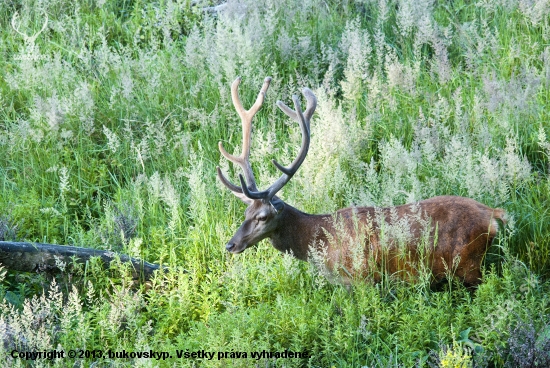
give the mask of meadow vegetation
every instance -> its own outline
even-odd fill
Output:
[[[145,285],[134,285],[126,265],[118,264],[105,271],[94,262],[59,277],[1,271],[0,296],[0,359],[2,366],[63,366],[363,367],[541,367],[550,365],[550,4],[545,0],[449,1],[423,0],[230,0],[224,11],[213,15],[200,9],[213,3],[205,1],[193,6],[189,0],[7,0],[0,3],[0,240],[34,241],[109,249],[169,267]],[[240,151],[241,125],[231,103],[229,85],[238,75],[243,77],[240,92],[245,106],[251,106],[266,75],[274,78],[264,106],[255,118],[251,162],[261,189],[279,176],[270,159],[290,163],[300,144],[300,130],[274,106],[278,98],[290,105],[290,96],[308,85],[320,100],[312,121],[310,153],[298,173],[280,194],[285,201],[308,213],[321,213],[352,205],[390,206],[444,194],[466,196],[508,212],[509,221],[486,256],[483,282],[474,292],[452,281],[436,292],[426,282],[406,283],[387,277],[381,284],[356,279],[352,291],[329,282],[314,266],[280,254],[266,241],[234,257],[223,248],[243,218],[244,205],[215,179],[216,165],[236,178],[237,173],[218,152],[217,143],[222,140],[226,149]],[[26,361],[10,356],[12,349],[31,351],[80,349],[109,351],[168,351],[175,357],[167,360],[90,358]],[[248,359],[176,359],[176,351],[248,352]],[[285,351],[308,352],[308,358],[250,359],[250,351]]]

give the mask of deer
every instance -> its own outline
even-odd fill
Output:
[[[339,210],[331,214],[307,214],[288,204],[276,195],[292,178],[306,158],[310,142],[310,122],[317,105],[316,95],[307,87],[302,92],[306,102],[306,110],[302,111],[299,96],[293,95],[294,110],[280,101],[276,103],[280,110],[299,125],[301,132],[301,146],[293,162],[286,168],[273,158],[272,163],[281,173],[280,177],[265,190],[259,191],[249,159],[253,118],[262,106],[272,78],[266,78],[255,102],[249,110],[245,110],[239,97],[238,88],[242,80],[239,76],[231,85],[231,98],[242,124],[242,150],[239,156],[228,153],[220,140],[218,144],[221,153],[225,158],[242,169],[243,174],[239,174],[240,185],[233,184],[218,166],[216,170],[219,181],[247,206],[244,221],[226,245],[226,251],[237,255],[268,237],[275,249],[304,261],[319,260],[324,270],[337,277],[339,281],[348,287],[353,279],[371,277],[374,282],[380,282],[385,275],[407,280],[414,280],[422,269],[427,271],[430,285],[437,285],[450,278],[456,278],[468,287],[475,287],[481,283],[482,274],[481,269],[485,254],[499,230],[499,220],[504,226],[506,222],[504,209],[489,207],[472,199],[458,196],[438,196],[408,204],[385,208],[353,206]]]

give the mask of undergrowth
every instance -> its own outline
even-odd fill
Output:
[[[165,0],[159,1],[91,0],[74,3],[66,0],[9,0],[0,5],[0,240],[35,241],[109,249],[169,267],[145,285],[135,286],[125,265],[119,264],[106,271],[93,262],[73,273],[55,277],[2,271],[0,317],[0,360],[11,366],[274,366],[349,367],[440,366],[444,367],[541,366],[548,363],[550,268],[550,129],[548,108],[550,79],[550,7],[546,1],[414,1],[410,0],[314,1],[231,0],[222,12],[212,13],[201,9],[215,4],[207,1]],[[444,194],[466,196],[508,212],[508,223],[486,257],[483,282],[475,292],[451,282],[440,291],[395,281],[378,284],[358,279],[351,290],[329,283],[310,265],[277,253],[266,241],[236,257],[225,253],[224,246],[242,218],[243,206],[215,179],[215,166],[236,175],[220,157],[216,142],[240,150],[240,124],[230,100],[229,84],[239,75],[244,78],[239,90],[245,106],[251,106],[266,75],[274,78],[263,108],[255,117],[251,161],[261,189],[279,176],[269,161],[290,162],[300,144],[298,125],[289,123],[275,106],[308,85],[320,100],[311,124],[311,149],[301,169],[279,195],[286,201],[309,213],[327,212],[350,205],[390,206]],[[89,357],[28,361],[12,356],[13,351],[53,351],[156,351],[173,355],[168,359]],[[303,352],[301,358],[251,358],[251,352]],[[176,358],[178,352],[228,352],[225,358]],[[239,352],[248,352],[247,358],[231,358]]]

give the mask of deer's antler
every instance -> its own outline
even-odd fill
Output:
[[[243,143],[242,151],[240,156],[235,156],[229,153],[225,150],[221,141],[219,143],[219,149],[222,155],[230,161],[241,166],[251,190],[257,191],[256,181],[249,161],[251,140],[252,120],[254,116],[262,106],[265,99],[266,93],[271,81],[271,77],[266,77],[263,85],[254,104],[249,110],[245,110],[239,97],[238,88],[241,81],[240,76],[232,83],[231,90],[232,100],[236,110],[241,118],[242,125]],[[240,187],[230,182],[218,167],[217,169],[218,177],[222,183],[242,199],[246,201],[240,194],[244,193]]]
[[[232,94],[232,99],[236,109],[242,120],[243,134],[243,147],[241,155],[237,157],[228,153],[223,147],[222,143],[219,141],[219,148],[222,155],[232,162],[241,166],[245,176],[239,175],[241,185],[240,187],[232,183],[224,176],[219,167],[217,169],[218,176],[221,182],[240,198],[245,202],[249,203],[251,199],[261,199],[270,201],[281,188],[291,179],[305,159],[308,151],[310,140],[310,120],[315,110],[317,102],[316,97],[310,89],[304,88],[303,93],[307,101],[306,111],[302,113],[300,105],[299,98],[294,94],[293,99],[294,105],[296,110],[293,110],[280,101],[277,102],[278,107],[288,116],[299,123],[302,133],[302,141],[300,150],[297,156],[289,167],[284,167],[275,160],[271,161],[283,174],[267,189],[263,191],[258,191],[254,176],[249,161],[251,138],[251,128],[252,118],[262,106],[271,78],[267,77],[255,103],[249,111],[244,109],[238,95],[238,87],[242,78],[239,77],[233,82],[231,90]]]
[[[302,139],[300,151],[292,163],[288,167],[284,167],[275,160],[271,162],[283,173],[269,188],[264,191],[260,192],[248,189],[245,182],[244,178],[240,175],[242,191],[248,198],[257,199],[271,200],[276,193],[290,180],[297,171],[305,159],[309,148],[310,140],[310,120],[315,110],[318,101],[312,91],[308,88],[304,88],[303,93],[307,101],[306,111],[302,114],[299,98],[294,94],[292,98],[295,106],[295,111],[290,108],[281,101],[277,102],[278,107],[288,116],[299,123],[302,134]]]

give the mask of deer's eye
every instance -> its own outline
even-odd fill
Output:
[[[262,222],[267,220],[267,216],[265,215],[261,215],[257,217],[256,218],[257,221],[262,221]]]

